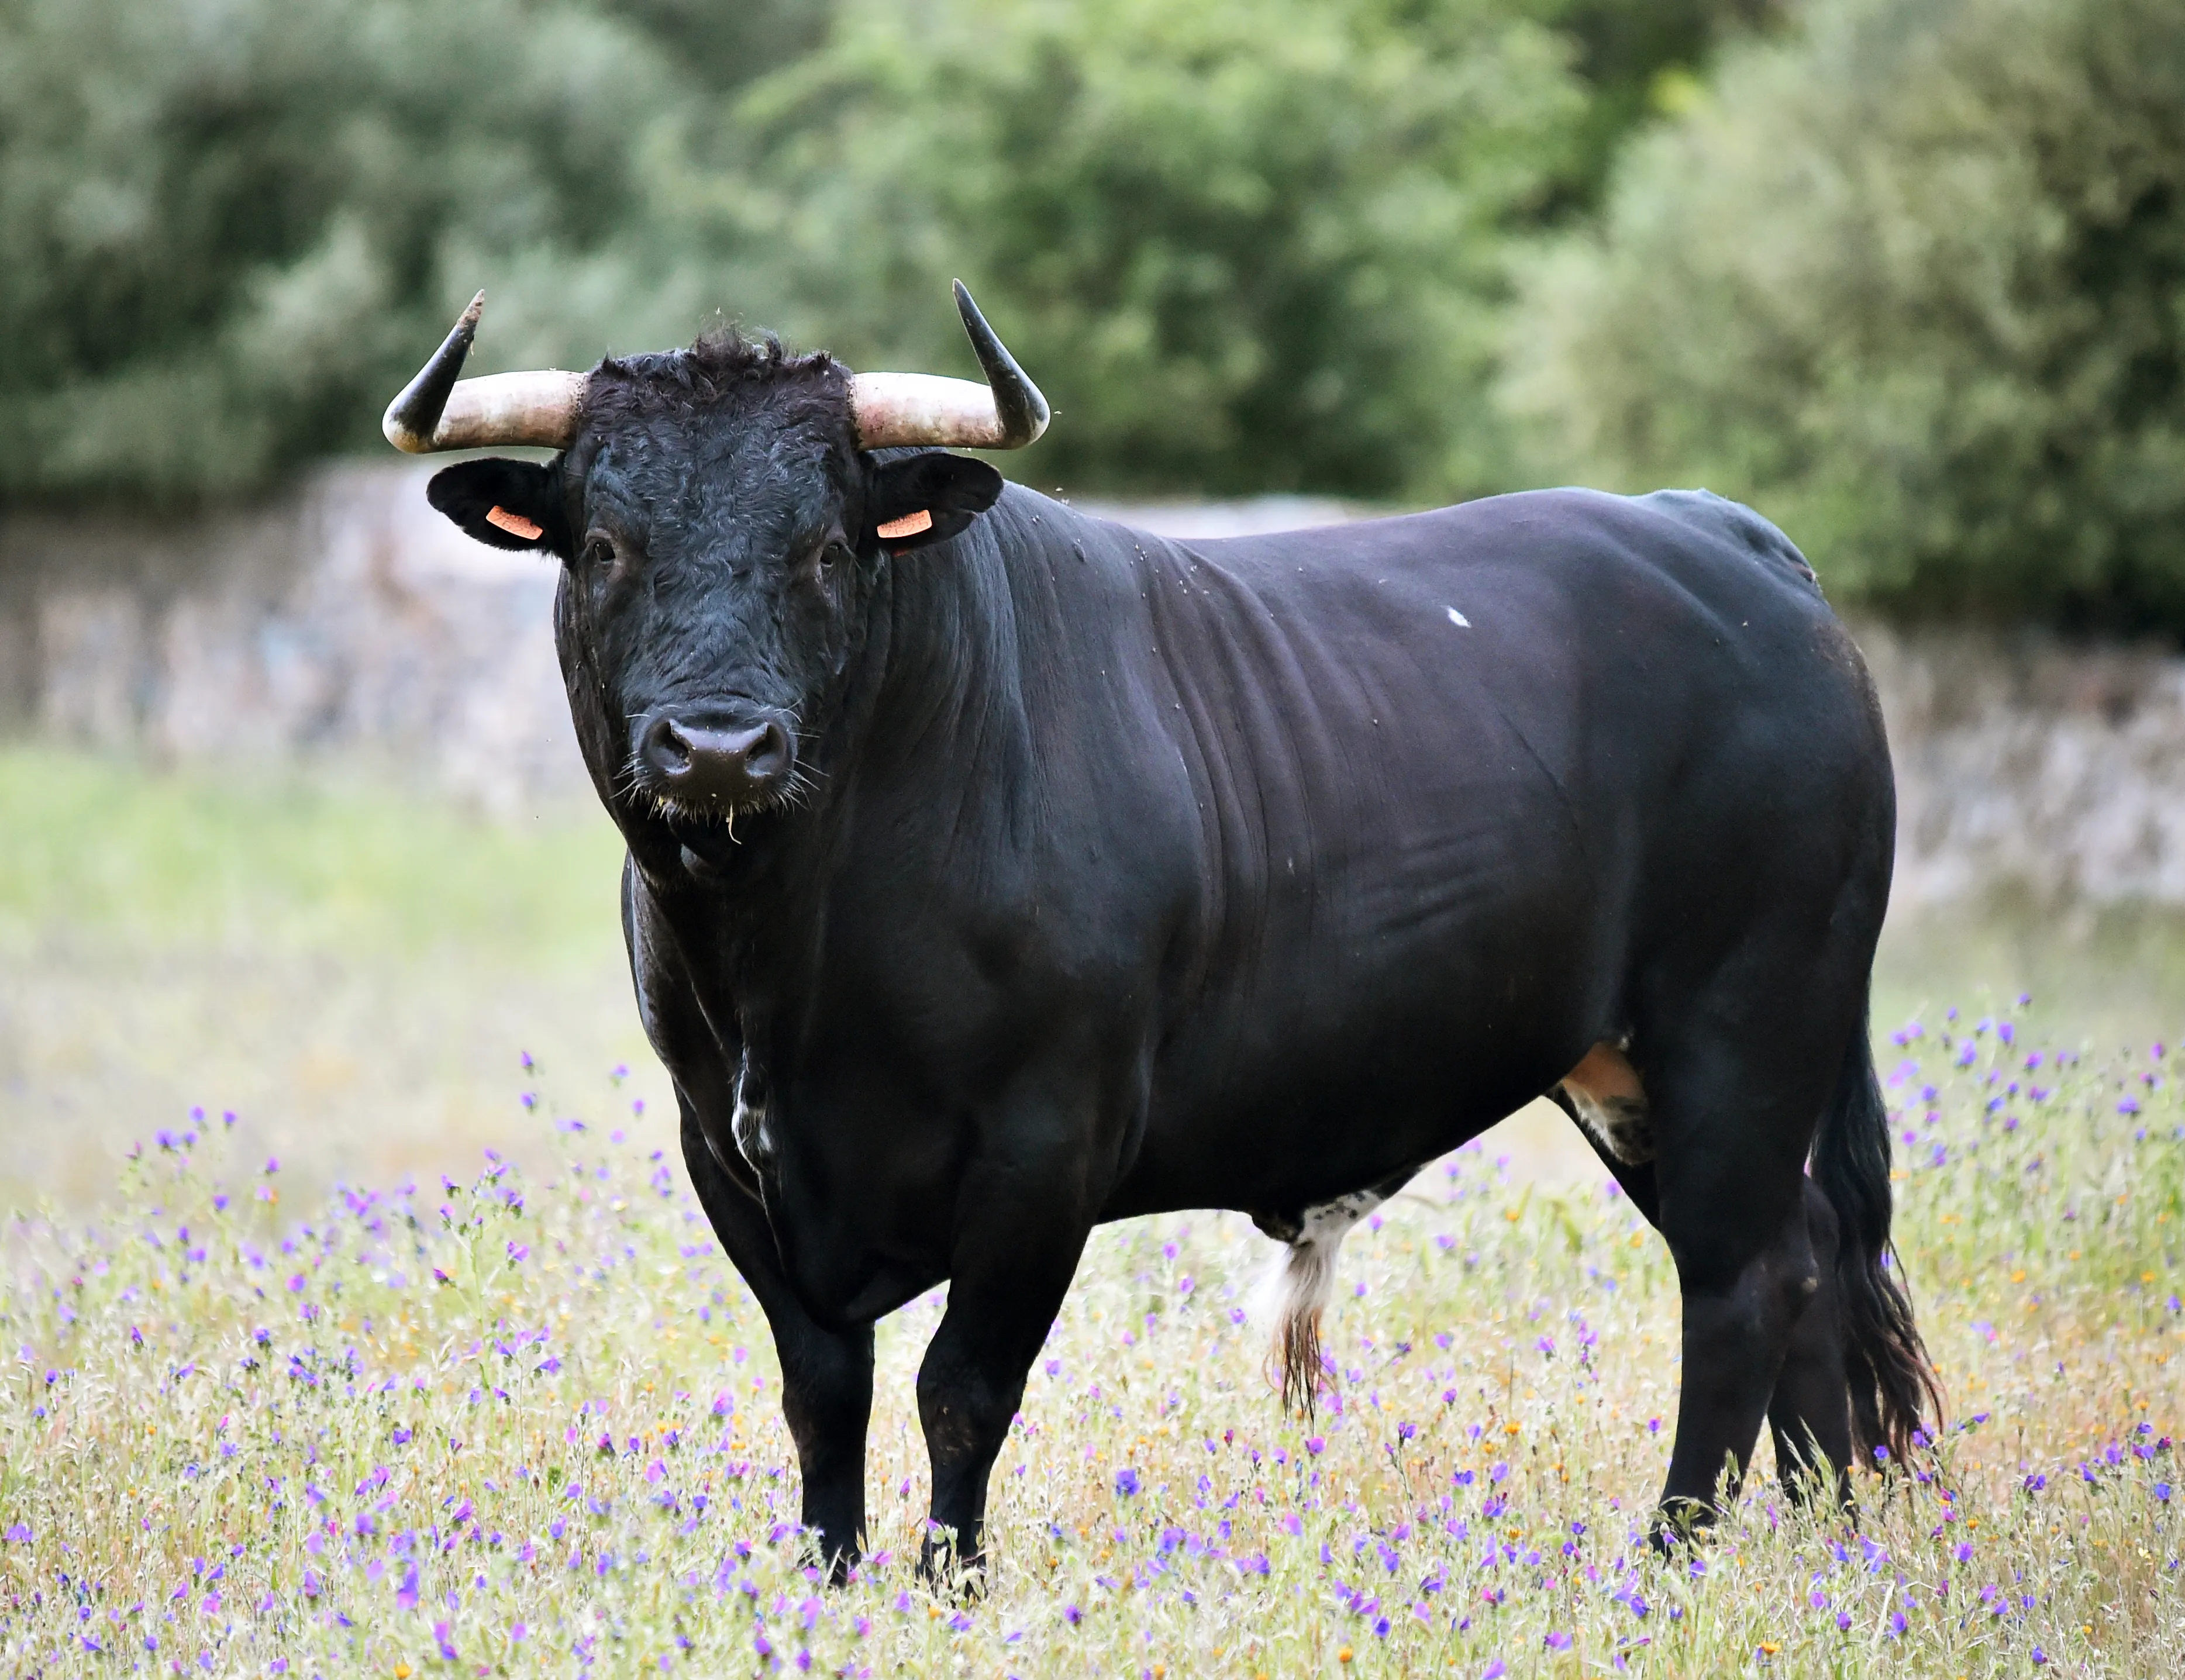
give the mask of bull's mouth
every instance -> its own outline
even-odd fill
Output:
[[[668,815],[663,822],[670,836],[678,843],[685,868],[700,879],[713,879],[725,873],[732,866],[740,843],[727,823],[695,821],[680,815]]]
[[[727,868],[742,846],[788,803],[785,796],[776,796],[740,806],[702,805],[649,792],[640,784],[635,796],[651,819],[661,825],[685,851],[718,868]]]

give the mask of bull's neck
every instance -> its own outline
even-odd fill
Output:
[[[1176,559],[1174,544],[1080,512],[1018,486],[1009,486],[999,502],[955,540],[894,559],[875,604],[846,719],[846,740],[861,807],[869,790],[886,790],[879,802],[881,821],[899,821],[914,811],[926,842],[955,858],[981,845],[986,857],[1040,841],[1039,824],[1052,822],[1055,744],[1081,745],[1109,712],[1101,697],[1160,651],[1143,652],[1163,639],[1145,609],[1142,573]]]
[[[1023,585],[1043,568],[1039,513],[1023,505],[1028,494],[1014,490],[959,538],[892,559],[869,628],[863,676],[848,723],[858,745],[858,773],[897,800],[916,799],[946,814],[945,796],[976,788],[981,816],[1003,818],[1036,773],[1030,741],[1025,650],[1042,641],[1042,605]],[[869,700],[863,716],[853,715],[860,700]]]

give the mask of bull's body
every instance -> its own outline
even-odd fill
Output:
[[[1184,1207],[1241,1208],[1289,1237],[1310,1208],[1400,1180],[1553,1086],[1600,1041],[1634,1042],[1662,1123],[1661,1164],[1612,1162],[1697,1271],[1732,1282],[1797,1208],[1799,1167],[1858,1026],[1890,868],[1893,798],[1880,723],[1861,662],[1794,551],[1764,521],[1716,499],[1547,492],[1349,527],[1191,545],[1128,531],[1016,489],[962,538],[893,563],[844,717],[819,747],[820,795],[722,858],[725,896],[629,871],[629,930],[643,1013],[712,1161],[746,1197],[714,1209],[776,1316],[835,1339],[953,1275],[958,1309],[1015,1320],[1029,1360],[1093,1221]],[[1694,1470],[1708,1493],[1724,1449],[1707,1440]]]
[[[952,1275],[968,1181],[1029,1152],[1059,1165],[1096,1220],[1202,1206],[1246,1210],[1292,1230],[1305,1208],[1408,1174],[1551,1088],[1596,1041],[1631,1033],[1664,968],[1710,969],[1774,911],[1819,931],[1841,918],[1844,968],[1861,978],[1886,893],[1892,801],[1880,726],[1856,655],[1787,544],[1724,502],[1545,492],[1356,526],[1188,545],[1132,532],[1014,489],[970,533],[895,563],[852,751],[819,757],[827,795],[732,857],[733,898],[672,911],[632,874],[640,996],[664,1056],[690,1090],[713,1154],[765,1196],[771,1231],[798,1302],[822,1323],[866,1322]],[[765,1119],[738,1144],[729,1089],[748,1054]],[[1830,1024],[1839,1045],[1858,1007],[1847,993]],[[763,905],[745,946],[740,910]]]
[[[847,371],[732,333],[593,369],[458,381],[479,301],[388,412],[389,438],[419,449],[500,439],[555,446],[551,462],[472,460],[435,477],[432,501],[481,542],[557,555],[556,639],[586,762],[629,846],[624,916],[645,1025],[678,1086],[686,1163],[711,1220],[774,1330],[809,1522],[839,1566],[859,1543],[875,1319],[945,1278],[949,1303],[918,1379],[938,1532],[924,1561],[976,1558],[989,1470],[1093,1225],[1165,1208],[1239,1208],[1285,1242],[1284,1396],[1311,1404],[1318,1309],[1346,1224],[1422,1165],[1543,1091],[1563,1103],[1673,1251],[1684,1298],[1684,1383],[1664,1505],[1702,1518],[1769,1419],[1787,1477],[1847,1462],[1856,1442],[1905,1448],[1932,1384],[1904,1297],[1887,1273],[1888,1132],[1864,1030],[1868,974],[1888,891],[1894,801],[1884,734],[1861,661],[1790,543],[1758,516],[1703,494],[1538,493],[1345,527],[1191,545],[1137,533],[1014,488],[984,463],[912,445],[1022,446],[1048,410],[959,286],[957,300],[989,386]]]

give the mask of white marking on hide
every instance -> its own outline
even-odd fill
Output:
[[[1472,627],[1468,619],[1453,606],[1449,606],[1445,609],[1451,622],[1458,627],[1468,628]]]
[[[1581,1124],[1615,1160],[1627,1165],[1642,1164],[1655,1159],[1655,1149],[1647,1112],[1643,1103],[1623,1097],[1600,1101],[1584,1090],[1565,1085],[1564,1091],[1570,1098]]]
[[[1371,1192],[1360,1192],[1305,1208],[1301,1217],[1299,1235],[1284,1248],[1255,1292],[1255,1304],[1263,1320],[1272,1319],[1275,1357],[1280,1369],[1285,1407],[1302,1408],[1309,1415],[1315,1408],[1320,1373],[1320,1328],[1333,1291],[1336,1260],[1347,1231],[1386,1198]]]
[[[766,1131],[766,1107],[763,1099],[755,1104],[748,1099],[749,1070],[747,1061],[739,1070],[736,1085],[735,1106],[732,1119],[732,1133],[740,1153],[754,1172],[763,1174],[772,1143]]]

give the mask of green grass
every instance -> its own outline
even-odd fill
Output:
[[[612,892],[622,848],[607,820],[590,805],[551,809],[516,824],[484,822],[448,803],[328,771],[216,777],[207,772],[158,773],[136,762],[19,745],[0,749],[0,949],[19,957],[55,933],[93,947],[216,951],[243,956],[340,954],[359,961],[429,963],[451,955],[557,975],[588,974],[620,952]]]
[[[2174,909],[2143,906],[2046,906],[2017,896],[2001,896],[1981,902],[1895,915],[1885,932],[1875,974],[1875,1019],[1879,1024],[1956,1005],[1978,1013],[2014,1005],[2029,992],[2061,1041],[2112,1052],[2126,1044],[2185,1037],[2185,918]]]
[[[283,1154],[300,1185],[316,1193],[341,1177],[462,1169],[516,1121],[521,1052],[550,1042],[565,1059],[600,1070],[628,1063],[641,1087],[664,1102],[667,1084],[646,1052],[630,1002],[616,906],[621,845],[590,802],[546,807],[517,822],[493,822],[353,769],[236,776],[156,771],[137,763],[20,745],[0,748],[0,1200],[49,1196],[82,1208],[102,1200],[124,1150],[156,1127],[182,1125],[193,1107],[240,1112]]]

